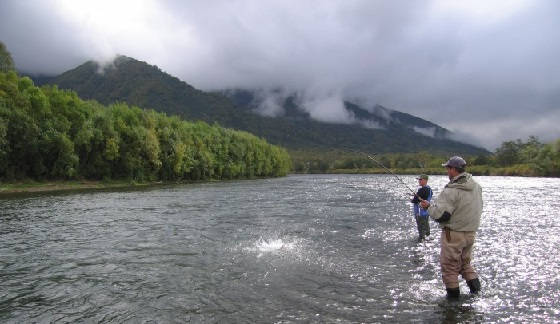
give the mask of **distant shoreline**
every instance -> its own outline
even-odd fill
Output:
[[[538,171],[530,168],[508,167],[492,167],[483,165],[481,166],[474,166],[467,168],[466,172],[473,174],[475,176],[508,176],[531,177],[539,177],[558,178],[554,176],[546,176],[536,173]],[[446,175],[446,170],[443,167],[439,168],[425,168],[389,169],[394,173],[398,175],[416,175],[420,174],[437,175]],[[357,168],[355,169],[329,169],[324,172],[318,172],[316,173],[335,174],[385,174],[389,172],[381,168]]]
[[[160,181],[140,182],[125,180],[98,181],[94,180],[69,180],[37,181],[25,181],[0,183],[0,199],[14,196],[34,194],[81,191],[112,190],[119,190],[124,189],[135,190],[153,187],[177,185],[222,182],[242,180],[270,179],[267,177],[257,177],[253,178],[225,179],[220,180],[210,179],[195,181],[196,180],[173,181]]]
[[[0,183],[0,198],[23,194],[64,192],[79,191],[88,191],[114,189],[137,189],[155,186],[183,184],[190,184],[204,182],[232,181],[230,180],[216,180],[167,182],[159,181],[146,182],[116,181],[75,180],[69,181],[58,180],[56,181],[27,181]],[[533,177],[543,177],[538,175],[529,173],[510,172],[507,168],[482,168],[474,167],[466,171],[476,176],[510,176]],[[361,169],[331,169],[324,172],[292,173],[293,174],[384,174],[388,173],[386,170],[378,168],[367,169]],[[416,175],[424,173],[430,175],[445,175],[445,169],[437,168],[439,169],[392,169],[391,171],[398,175]],[[234,180],[246,180],[244,179],[231,179]]]
[[[66,181],[59,180],[55,181],[47,181],[43,182],[37,181],[28,181],[5,183],[0,183],[0,198],[14,195],[39,193],[81,191],[132,188],[140,188],[158,185],[162,185],[162,182],[151,182],[139,183],[127,181],[113,181],[109,182],[88,180],[80,181],[75,180],[71,181]]]

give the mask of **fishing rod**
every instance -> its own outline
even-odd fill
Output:
[[[417,195],[417,193],[406,184],[401,178],[386,167],[380,162],[373,158],[371,155],[367,154],[366,155],[366,156],[375,162],[385,170],[387,171],[398,179],[409,191],[421,201],[425,200],[423,199]]]
[[[425,200],[423,199],[412,189],[397,175],[394,173],[382,163],[373,157],[374,154],[370,155],[363,152],[358,151],[349,149],[351,151],[363,154],[380,166],[386,171],[398,179],[400,182],[402,184],[416,197],[421,201]]]

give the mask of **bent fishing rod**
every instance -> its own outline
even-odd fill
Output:
[[[397,175],[379,161],[371,156],[375,154],[372,154],[372,155],[362,152],[350,149],[347,149],[350,151],[363,154],[380,166],[387,172],[397,178],[400,182],[402,184],[416,197],[421,201],[425,200],[422,198],[412,189]]]

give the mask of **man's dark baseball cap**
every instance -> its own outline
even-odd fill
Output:
[[[445,167],[460,168],[465,168],[466,164],[466,162],[462,157],[458,156],[453,156],[445,163],[441,165]]]

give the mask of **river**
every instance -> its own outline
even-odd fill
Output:
[[[439,323],[490,322],[558,322],[560,318],[560,179],[505,177],[474,177],[483,187],[484,209],[474,253],[474,264],[480,276],[483,290],[479,296],[468,296],[468,287],[461,281],[462,296],[459,301],[447,301],[439,270],[439,232],[433,221],[431,240],[419,243],[407,191],[394,177],[383,175],[292,175],[284,178],[166,186],[126,191],[99,191],[19,196],[0,199],[0,323],[54,322],[131,323],[329,323],[422,322]],[[432,176],[429,182],[436,196],[447,181],[444,176]],[[401,176],[412,188],[416,183],[413,176]]]

